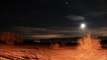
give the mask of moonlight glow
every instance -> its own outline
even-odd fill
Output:
[[[87,25],[83,23],[80,25],[81,29],[84,29],[86,26]]]

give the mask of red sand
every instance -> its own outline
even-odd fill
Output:
[[[79,41],[80,45],[76,47],[69,46],[69,47],[64,46],[62,47],[58,46],[58,44],[48,46],[44,45],[37,45],[21,46],[12,46],[0,45],[0,60],[13,60],[11,59],[16,60],[107,60],[107,49],[98,49],[102,47],[100,46],[99,42],[94,42],[97,40],[93,41],[90,40],[94,40],[88,37],[87,38],[83,38],[85,39]]]
[[[26,59],[31,60],[79,60],[83,57],[91,56],[90,57],[95,59],[92,60],[96,59],[94,60],[107,60],[107,49],[102,50],[93,54],[87,53],[82,52],[82,54],[81,56],[79,51],[78,50],[77,52],[75,47],[65,47],[57,48],[55,49],[54,47],[54,49],[47,46],[41,46],[43,45],[38,46],[34,45],[36,46],[2,46],[4,45],[0,46],[0,60],[10,60],[8,59],[12,60],[10,59],[17,60],[28,60]]]

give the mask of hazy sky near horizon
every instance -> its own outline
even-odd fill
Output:
[[[107,26],[107,0],[41,0],[29,1],[31,0],[27,1],[22,0],[16,1],[6,1],[2,0],[1,3],[1,12],[0,19],[1,17],[0,23],[0,27],[2,28],[6,28],[17,27],[17,26],[21,27],[25,26],[24,27],[32,27],[30,28],[34,27],[36,29],[41,28],[48,29],[46,28],[51,29],[57,29],[61,30],[62,28],[62,30],[69,29],[67,30],[71,29],[71,30],[76,32],[75,28],[76,29],[78,29],[81,23],[85,23],[87,25],[86,27],[91,30],[92,29],[99,29],[98,32],[100,29],[104,29],[101,31],[106,32]],[[21,28],[23,29],[25,28]]]

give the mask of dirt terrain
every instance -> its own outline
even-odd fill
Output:
[[[78,45],[76,46],[68,46],[64,45],[64,46],[57,43],[48,45],[44,44],[40,45],[41,44],[37,45],[9,45],[11,46],[5,45],[0,45],[0,60],[107,60],[107,44],[104,45],[100,44],[100,40],[98,39],[96,39],[89,36],[91,35],[88,35],[88,36],[81,39],[77,41]]]
[[[71,46],[67,47],[68,46],[64,47],[60,47],[59,49],[59,46],[55,45],[57,46],[51,47],[53,46],[39,45],[32,45],[18,46],[14,46],[0,45],[0,60],[72,60],[70,59],[74,60],[78,60],[80,59],[75,59],[75,58],[77,55],[78,51],[76,51],[76,48]],[[106,60],[107,58],[107,54],[106,56],[107,52],[107,49],[105,48],[106,49],[102,49],[102,51],[97,53],[98,54],[93,54],[95,55],[97,56],[92,57],[100,60],[101,60]],[[100,56],[102,58],[100,59],[99,57],[99,55],[103,55],[104,56]],[[103,53],[100,52],[104,51],[103,52]]]

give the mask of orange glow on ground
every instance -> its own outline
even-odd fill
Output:
[[[54,45],[48,46],[41,45],[25,46],[4,46],[4,45],[2,46],[1,44],[0,49],[0,59],[3,60],[10,60],[8,59],[12,60],[10,59],[19,60],[28,60],[26,59],[31,60],[107,60],[107,49],[102,49],[100,43],[101,42],[97,39],[91,38],[91,37],[89,34],[88,36],[83,38],[79,40],[78,41],[79,45],[76,47],[69,46],[68,48],[67,46],[61,47],[57,45],[59,44],[55,44],[55,47]]]

